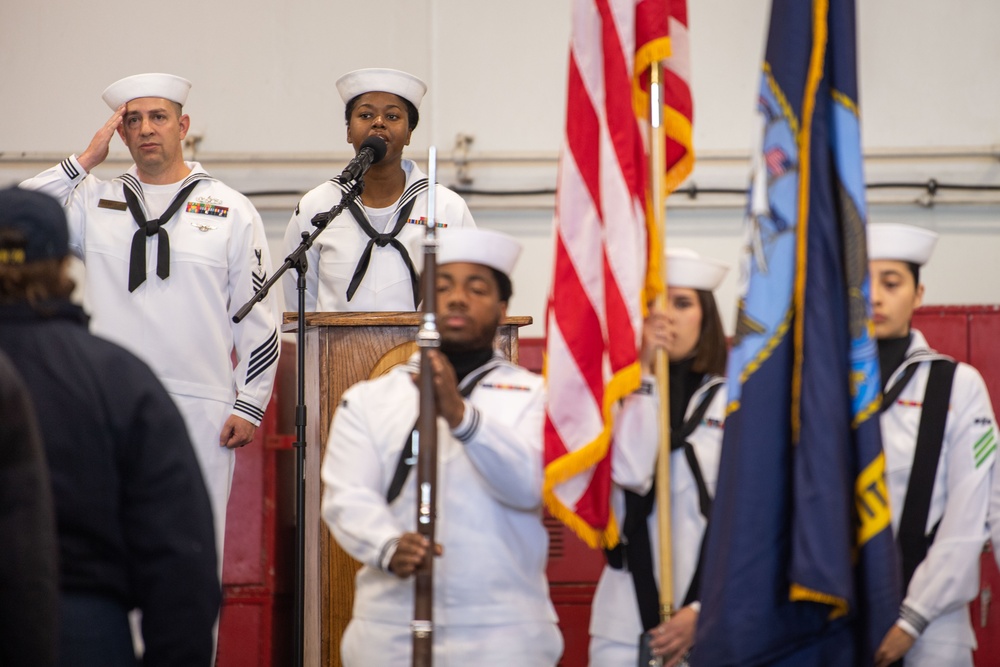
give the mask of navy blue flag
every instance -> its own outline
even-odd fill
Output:
[[[751,191],[736,336],[729,361],[730,394],[717,491],[708,530],[701,585],[702,608],[691,664],[695,667],[774,665],[857,667],[872,664],[875,651],[897,617],[901,589],[891,528],[878,417],[880,394],[877,348],[873,335],[865,237],[866,211],[859,124],[853,0],[774,0],[759,99],[762,133]]]

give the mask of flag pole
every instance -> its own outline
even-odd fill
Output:
[[[659,422],[659,451],[656,468],[656,496],[660,551],[660,622],[667,622],[674,615],[673,564],[670,484],[670,423],[669,370],[666,350],[659,349],[655,358],[655,375],[659,391],[660,403],[658,414]],[[663,182],[666,166],[665,143],[665,129],[663,119],[663,85],[662,62],[656,60],[650,68],[650,194],[655,233],[666,247],[666,228],[665,197]],[[655,307],[664,312],[667,306],[666,283],[666,258],[664,252],[661,256],[661,276],[664,289],[655,298]]]

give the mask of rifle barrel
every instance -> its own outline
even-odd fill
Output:
[[[432,667],[433,660],[433,567],[435,536],[437,477],[437,409],[433,373],[429,351],[440,347],[440,335],[436,326],[436,301],[437,237],[435,219],[436,149],[432,146],[429,151],[428,168],[428,209],[424,242],[422,323],[417,339],[420,352],[420,410],[418,422],[417,484],[417,532],[426,538],[430,548],[415,572],[414,593],[414,615],[411,627],[413,636],[413,667]]]

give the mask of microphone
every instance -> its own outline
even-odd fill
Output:
[[[345,168],[340,176],[340,181],[344,183],[361,178],[372,165],[380,161],[385,155],[387,151],[387,143],[380,137],[373,135],[363,141],[357,154]]]

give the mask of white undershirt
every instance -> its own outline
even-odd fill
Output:
[[[175,183],[162,185],[157,185],[142,183],[142,187],[145,201],[147,214],[150,219],[157,218],[164,212],[172,200],[174,195],[179,191],[183,180]]]
[[[373,229],[379,233],[385,233],[396,209],[398,201],[387,207],[379,208],[364,206],[364,210]]]

